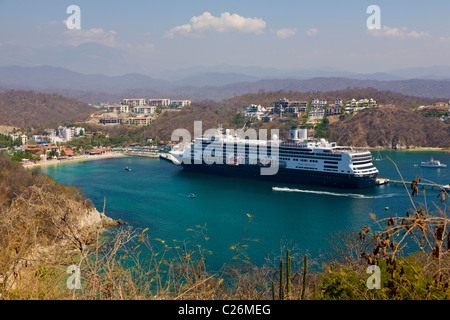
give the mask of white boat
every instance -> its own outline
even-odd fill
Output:
[[[447,165],[442,163],[441,164],[439,160],[433,160],[433,158],[432,157],[430,161],[422,162],[420,164],[421,167],[440,168],[448,166]]]
[[[373,157],[373,161],[380,161],[384,159],[382,157],[380,151],[379,152],[378,150],[377,155],[374,159]]]
[[[389,181],[389,179],[383,178],[376,178],[375,184],[378,185],[383,185],[388,183]]]

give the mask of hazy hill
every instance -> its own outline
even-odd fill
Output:
[[[397,74],[379,73],[369,75],[363,74],[344,73],[337,71],[321,72],[327,76],[317,77],[321,71],[300,70],[284,73],[276,72],[276,70],[264,70],[274,72],[268,76],[264,74],[257,75],[255,70],[252,76],[247,68],[242,68],[242,73],[236,72],[212,72],[191,74],[181,71],[185,76],[172,81],[154,78],[146,75],[138,74],[128,74],[120,76],[110,76],[91,74],[83,74],[60,68],[44,66],[40,67],[0,67],[0,90],[16,89],[35,90],[66,95],[88,103],[111,102],[118,102],[124,97],[140,97],[144,98],[157,97],[182,98],[194,100],[212,99],[217,101],[250,93],[255,93],[263,91],[280,91],[323,92],[353,88],[372,88],[415,96],[450,99],[450,80],[434,79],[402,79]],[[436,77],[443,77],[446,73],[439,72]],[[421,73],[435,70],[424,68]],[[411,74],[404,70],[398,72],[406,75]]]
[[[37,93],[32,91],[16,90],[11,90],[0,93],[0,125],[5,125],[19,127],[39,126],[45,124],[60,124],[64,122],[71,122],[81,120],[85,120],[95,109],[87,104],[74,99],[54,94]]]
[[[62,68],[46,66],[32,67],[22,67],[12,66],[10,67],[0,67],[0,87],[7,87],[14,86],[15,89],[20,86],[24,88],[39,89],[78,90],[89,91],[94,90],[112,93],[125,90],[139,88],[155,88],[159,90],[166,90],[170,84],[167,80],[155,79],[149,76],[140,74],[127,74],[119,76],[108,76],[97,74],[83,74]]]

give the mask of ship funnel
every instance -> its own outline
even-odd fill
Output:
[[[298,130],[298,139],[302,141],[306,140],[308,139],[307,132],[307,128],[303,127],[300,127]]]
[[[297,140],[299,140],[298,133],[298,128],[296,127],[292,127],[289,132],[289,140],[299,141]]]

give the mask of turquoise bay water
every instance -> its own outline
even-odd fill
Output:
[[[248,220],[247,213],[254,216],[245,235],[245,239],[258,239],[258,241],[244,241],[248,246],[247,253],[252,263],[261,265],[270,254],[279,254],[282,242],[303,252],[316,256],[329,249],[328,239],[336,232],[361,228],[372,223],[369,213],[373,213],[379,218],[395,215],[403,215],[411,206],[408,195],[402,185],[386,185],[360,190],[348,190],[269,182],[185,172],[181,168],[161,159],[123,157],[42,167],[41,170],[64,184],[80,186],[100,211],[106,198],[106,214],[115,219],[121,219],[138,228],[149,228],[149,236],[169,241],[189,239],[194,235],[186,229],[195,229],[196,225],[206,226],[209,241],[202,241],[201,245],[212,252],[207,264],[218,268],[224,263],[231,263],[233,254],[230,246],[239,242]],[[414,152],[386,151],[381,153],[384,159],[386,154],[397,164],[405,180],[410,181],[419,176],[438,183],[449,184],[450,178],[450,154],[441,152]],[[374,162],[380,172],[379,177],[399,179],[399,175],[391,161],[386,159]],[[413,164],[429,160],[431,156],[449,166],[441,169],[421,168]],[[435,201],[439,191],[426,189],[427,201]],[[197,198],[188,198],[192,192]],[[414,199],[424,199],[422,194]],[[123,170],[127,165],[132,171]]]

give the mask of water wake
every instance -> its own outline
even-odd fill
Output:
[[[352,193],[341,193],[324,191],[308,190],[300,189],[296,189],[284,187],[272,187],[273,192],[274,191],[283,192],[293,192],[308,193],[322,195],[336,196],[343,197],[347,197],[361,199],[387,198],[395,196],[397,194],[393,194],[373,195],[374,196]]]

